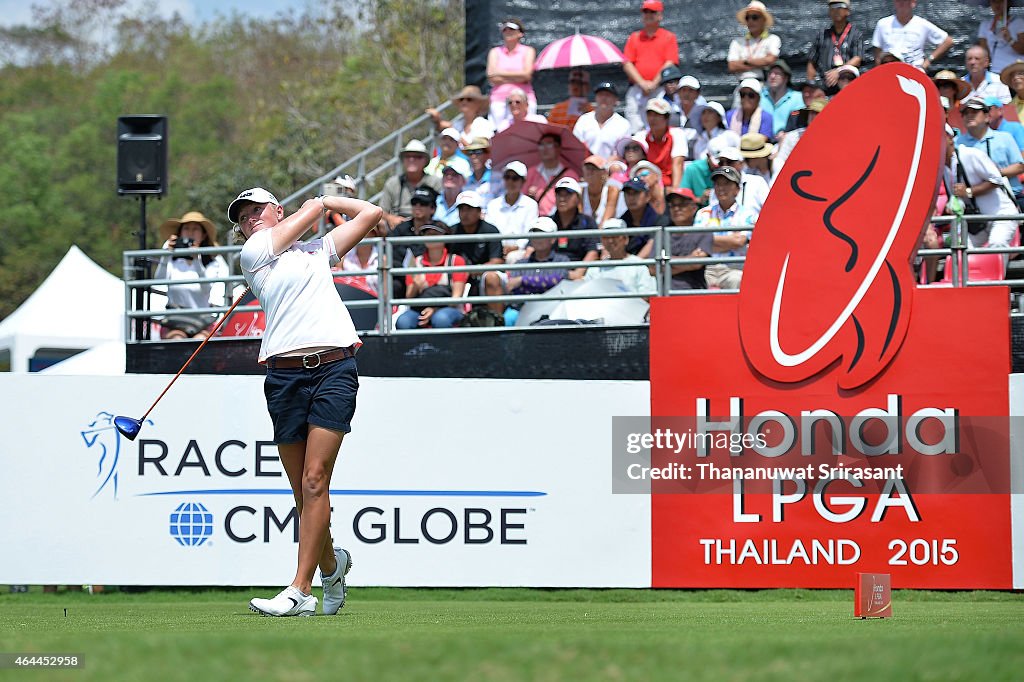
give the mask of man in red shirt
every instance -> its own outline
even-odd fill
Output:
[[[648,101],[645,108],[649,127],[646,133],[639,132],[634,135],[634,139],[642,139],[648,144],[647,160],[658,166],[662,176],[662,182],[665,186],[678,187],[682,181],[684,162],[688,154],[688,146],[683,129],[670,127],[669,122],[671,111],[670,105],[666,99],[656,98]]]
[[[644,0],[641,8],[643,28],[631,34],[626,43],[624,51],[625,61],[622,67],[632,84],[626,94],[626,117],[631,126],[631,134],[645,127],[644,117],[646,102],[660,86],[660,73],[666,66],[679,64],[678,42],[676,35],[660,26],[663,16],[663,3],[659,0]]]

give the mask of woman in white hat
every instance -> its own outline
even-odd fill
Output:
[[[251,610],[267,616],[307,616],[315,614],[317,599],[310,593],[313,574],[319,564],[323,589],[323,613],[336,614],[345,601],[345,575],[352,564],[349,552],[334,546],[329,532],[330,512],[329,486],[337,455],[355,410],[358,381],[355,353],[361,343],[349,314],[334,285],[331,268],[376,226],[384,213],[379,207],[352,197],[326,196],[307,200],[298,211],[287,217],[275,196],[261,187],[243,191],[228,207],[228,216],[245,241],[240,256],[241,271],[266,314],[266,327],[258,358],[267,368],[264,390],[280,458],[289,480],[299,516],[298,564],[292,583],[272,599],[255,598],[250,601]],[[328,210],[348,216],[348,220],[322,237],[305,243],[298,242]]]
[[[223,304],[225,284],[221,282],[215,283],[208,280],[229,276],[228,265],[220,255],[188,255],[176,253],[176,249],[218,246],[216,226],[200,212],[190,210],[179,219],[169,219],[160,226],[159,231],[164,240],[162,248],[169,250],[173,255],[161,258],[154,276],[158,279],[169,279],[174,281],[167,286],[167,309],[185,309],[206,308]],[[184,312],[166,316],[160,320],[162,338],[168,339],[207,338],[209,325],[216,320],[216,314]]]
[[[774,24],[774,20],[764,3],[754,0],[736,14],[738,22],[746,28],[745,37],[735,39],[731,42],[727,58],[728,69],[730,73],[741,73],[749,71],[756,71],[764,74],[779,58],[781,51],[781,39],[768,31]]]
[[[700,116],[701,127],[698,131],[693,143],[692,153],[692,160],[698,160],[707,156],[707,148],[711,140],[725,132],[726,113],[721,104],[715,101],[710,101],[702,110]]]

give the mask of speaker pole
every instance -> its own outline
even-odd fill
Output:
[[[140,203],[140,225],[138,233],[140,251],[147,248],[146,194],[139,195]],[[135,334],[137,340],[150,340],[151,318],[136,318]],[[148,285],[144,290],[140,288],[135,288],[135,310],[148,310],[150,291]],[[150,259],[146,257],[139,257],[136,261],[136,271],[142,279],[150,279]]]

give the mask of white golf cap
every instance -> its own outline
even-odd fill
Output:
[[[627,226],[624,220],[620,218],[609,218],[601,225],[601,229],[622,229],[627,227]]]
[[[749,89],[756,93],[760,93],[762,88],[761,82],[756,79],[752,78],[745,78],[740,82],[739,86],[739,90]]]
[[[704,107],[716,112],[720,117],[724,126],[726,118],[726,113],[724,107],[719,103],[715,101],[710,101]]]
[[[582,195],[582,189],[578,181],[570,177],[564,177],[557,182],[555,186],[555,190],[564,189],[574,192],[578,195]]]
[[[458,143],[461,139],[460,135],[452,126],[443,130],[440,134],[441,137],[447,137],[453,140]]]
[[[718,154],[717,159],[726,159],[732,161],[743,161],[744,158],[739,148],[730,146],[722,149]]]
[[[691,88],[696,90],[700,90],[701,86],[700,82],[692,75],[685,75],[679,82],[678,87],[681,88],[686,87]]]
[[[457,197],[455,203],[455,207],[463,206],[464,205],[470,207],[481,209],[484,207],[484,199],[480,194],[474,191],[463,191]]]
[[[529,231],[538,231],[548,233],[557,232],[557,225],[552,218],[545,216],[541,216],[532,224]]]
[[[514,173],[522,178],[525,178],[527,174],[527,169],[524,163],[520,161],[512,161],[505,165],[504,171]]]
[[[259,187],[244,190],[230,204],[227,212],[229,219],[232,223],[238,223],[238,213],[242,204],[247,203],[263,204],[270,203],[276,205],[280,205],[276,197],[269,191]]]

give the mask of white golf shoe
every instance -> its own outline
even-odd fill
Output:
[[[338,547],[334,547],[335,556],[337,561],[337,567],[334,574],[326,576],[321,572],[323,591],[323,615],[335,615],[344,605],[347,594],[347,588],[345,576],[352,567],[352,561],[350,553],[346,550]]]
[[[249,602],[249,609],[262,615],[279,617],[294,616],[311,616],[315,614],[317,599],[311,595],[306,595],[293,586],[288,586],[272,599],[254,598]]]

